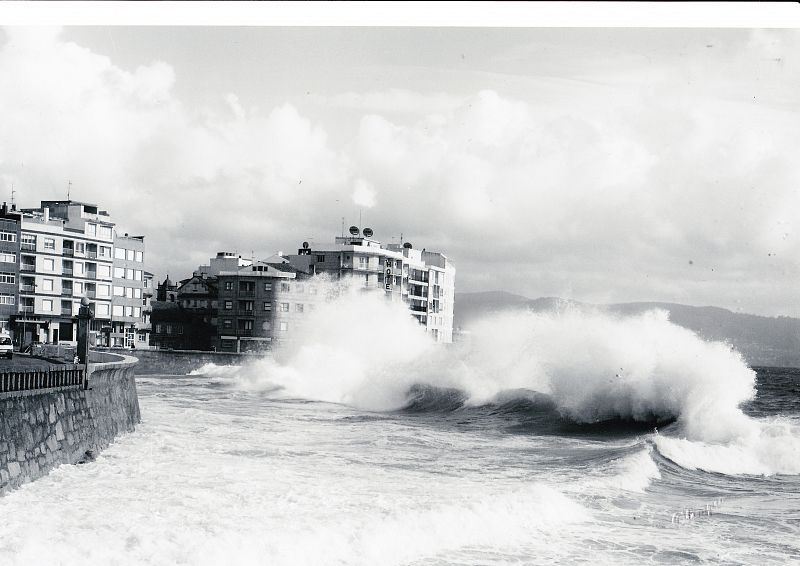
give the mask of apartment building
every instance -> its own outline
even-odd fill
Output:
[[[305,305],[302,298],[313,291],[306,283],[308,274],[285,262],[256,262],[233,271],[221,271],[217,277],[218,299],[217,321],[218,347],[220,351],[244,352],[265,350],[288,337],[291,327],[304,315]]]
[[[128,279],[128,264],[115,263],[115,225],[107,211],[101,210],[94,204],[70,200],[62,201],[42,201],[39,208],[21,209],[19,244],[19,302],[13,325],[20,346],[33,342],[57,343],[61,342],[74,343],[77,337],[76,318],[82,296],[90,299],[94,314],[90,327],[90,340],[98,344],[108,345],[114,332],[112,306],[115,302],[113,292],[115,276],[121,273],[114,268],[123,268],[124,277],[117,277],[118,281],[137,281],[135,270]],[[142,254],[138,263],[134,250],[133,261],[138,264],[138,287],[142,288],[143,238],[138,249]],[[122,309],[119,337],[127,336],[124,323],[134,324],[131,317],[125,316],[129,311]],[[140,293],[138,306],[140,317],[142,297]]]
[[[17,211],[8,209],[7,203],[3,203],[0,213],[0,332],[7,333],[13,337],[13,331],[11,323],[12,319],[17,313],[19,298],[19,255],[21,216]]]
[[[363,231],[353,225],[347,236],[336,237],[333,245],[319,245],[312,248],[306,241],[295,255],[286,256],[288,261],[297,268],[314,274],[327,273],[336,278],[350,277],[360,281],[364,288],[384,292],[389,300],[407,303],[411,313],[436,342],[452,343],[455,275],[455,266],[443,253],[414,249],[411,243],[384,245],[374,237],[373,230],[366,227]]]
[[[145,289],[144,264],[145,245],[143,236],[131,236],[126,233],[122,236],[116,235],[114,239],[113,272],[113,287],[111,325],[108,340],[108,346],[131,348],[144,346],[148,342],[147,335],[142,339],[141,333],[147,333],[142,316],[142,308]]]

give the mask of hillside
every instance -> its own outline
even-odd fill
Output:
[[[695,332],[706,340],[725,341],[742,353],[751,365],[800,367],[800,319],[785,317],[769,317],[738,313],[716,307],[696,307],[671,303],[649,302],[609,304],[602,307],[619,314],[635,314],[655,308],[669,311],[671,321]],[[482,293],[458,293],[455,299],[455,327],[468,330],[471,323],[489,313],[520,309],[529,309],[535,311],[546,311],[572,302],[557,298],[540,298],[534,300],[504,292],[486,292]]]

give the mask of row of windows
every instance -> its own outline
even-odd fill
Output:
[[[16,282],[16,276],[14,273],[0,272],[0,283],[15,284]]]
[[[114,278],[123,279],[134,280],[141,281],[143,276],[143,270],[136,270],[128,268],[114,267]]]
[[[114,251],[114,257],[117,259],[130,261],[143,262],[143,252],[138,250],[124,249],[126,248],[116,247]]]
[[[296,293],[303,293],[305,289],[303,283],[297,283],[293,285],[287,282],[280,282],[280,288],[281,292],[291,292],[293,287]],[[239,281],[239,292],[254,292],[255,288],[253,282],[249,281]],[[234,281],[224,281],[224,288],[227,292],[235,290]],[[273,287],[271,282],[263,282],[263,291],[272,291]],[[309,294],[316,294],[317,290],[316,286],[311,285],[308,290]]]
[[[17,240],[17,234],[14,232],[0,231],[0,241],[11,242],[16,242]]]
[[[141,307],[126,306],[120,305],[113,305],[113,316],[140,317],[141,313]]]
[[[242,311],[254,311],[254,301],[239,301],[238,308]],[[282,302],[278,304],[280,312],[290,312],[290,303],[286,302]],[[233,300],[226,300],[224,303],[224,310],[233,310]],[[264,311],[272,311],[272,303],[268,301],[264,301],[262,305]],[[295,303],[295,312],[302,313],[304,310],[305,305],[302,303]],[[313,310],[315,306],[313,303],[308,305],[309,310]]]
[[[134,288],[119,286],[115,285],[113,288],[114,296],[138,299],[142,297],[142,288]]]
[[[104,225],[98,225],[94,223],[89,223],[87,222],[85,226],[85,231],[86,235],[91,236],[98,236],[104,239],[111,239],[113,234],[112,233],[112,227]]]
[[[16,264],[17,260],[17,257],[15,253],[0,253],[0,262],[5,263],[11,263]]]
[[[15,297],[14,295],[4,294],[0,294],[0,305],[14,305],[15,303]]]
[[[161,334],[183,334],[183,325],[177,325],[157,323],[155,326],[155,332]]]
[[[252,331],[253,329],[253,320],[239,320],[238,322],[239,330]],[[224,330],[233,330],[233,320],[229,319],[224,319],[222,322],[222,326]],[[288,322],[286,321],[279,322],[278,330],[282,331],[284,332],[288,330]]]

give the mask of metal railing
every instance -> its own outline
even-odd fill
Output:
[[[35,251],[36,249],[36,243],[21,242],[20,247],[21,250],[30,251]]]
[[[19,305],[19,312],[24,313],[33,313],[34,311],[34,305]]]
[[[34,293],[35,291],[35,285],[20,284],[20,292],[25,293]]]
[[[36,390],[60,387],[72,387],[86,389],[88,384],[85,369],[72,367],[52,367],[46,370],[6,371],[0,372],[0,393]]]
[[[62,251],[62,256],[73,257],[74,255],[74,249],[72,248],[63,248]]]
[[[94,259],[98,257],[97,251],[87,251],[86,253],[86,257],[92,259]]]
[[[63,296],[72,296],[73,294],[73,290],[70,286],[70,288],[62,287],[61,294]]]
[[[20,265],[20,269],[23,271],[35,271],[36,267],[35,264],[24,264],[24,263]]]

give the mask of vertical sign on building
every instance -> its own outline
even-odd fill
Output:
[[[392,262],[392,258],[386,258],[385,263],[385,271],[384,278],[385,288],[388,292],[392,290],[392,267],[391,269]]]

